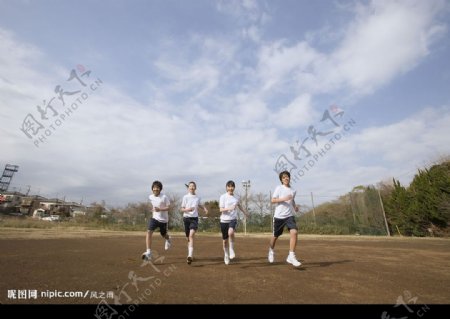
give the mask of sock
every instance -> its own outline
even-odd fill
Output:
[[[234,250],[234,241],[230,241],[230,249],[233,250]]]
[[[193,249],[194,251],[193,246],[189,245],[188,250],[188,256],[192,257],[193,255]]]
[[[226,248],[224,248],[224,252],[225,256],[228,256],[228,249]]]
[[[147,249],[147,253],[151,253],[151,249]]]
[[[295,255],[295,253],[293,251],[289,251],[289,255],[294,257]]]
[[[272,252],[273,252],[273,250],[270,246],[269,248],[269,251]]]

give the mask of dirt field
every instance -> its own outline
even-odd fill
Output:
[[[105,307],[117,304],[363,304],[406,304],[400,307],[408,314],[407,304],[426,305],[432,309],[432,304],[450,304],[450,239],[357,237],[339,236],[299,236],[297,254],[303,265],[297,270],[285,262],[288,249],[288,237],[285,233],[277,242],[275,264],[267,263],[267,250],[269,235],[247,236],[239,235],[236,240],[237,259],[228,266],[224,264],[220,234],[210,235],[199,234],[195,243],[194,262],[188,266],[186,262],[186,241],[182,234],[173,234],[173,247],[168,251],[164,251],[161,236],[154,236],[154,250],[160,255],[153,263],[143,262],[140,257],[145,247],[145,233],[84,231],[40,230],[18,230],[3,228],[0,232],[0,267],[1,271],[0,294],[0,304],[101,304]],[[399,307],[386,306],[385,312],[398,311]]]

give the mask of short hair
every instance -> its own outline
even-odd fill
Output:
[[[228,186],[233,187],[235,188],[235,184],[234,181],[230,180],[226,183],[227,188]]]
[[[284,171],[283,171],[279,173],[279,177],[280,181],[282,181],[282,177],[285,175],[287,175],[290,179],[290,172],[286,170]]]
[[[155,186],[159,187],[160,191],[161,190],[163,189],[163,186],[161,182],[159,181],[154,181],[152,184],[152,191]]]

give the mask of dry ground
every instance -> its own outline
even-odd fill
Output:
[[[239,235],[236,240],[237,259],[228,266],[224,264],[220,234],[198,235],[195,243],[194,262],[188,266],[186,262],[186,240],[182,234],[173,234],[173,247],[168,251],[163,250],[163,241],[159,235],[154,236],[154,249],[160,256],[152,263],[143,262],[140,258],[145,246],[145,232],[118,232],[75,230],[42,230],[1,228],[0,233],[0,267],[1,271],[0,304],[100,304],[108,305],[121,304],[341,304],[385,304],[394,305],[403,299],[405,304],[418,304],[422,305],[445,304],[450,303],[450,240],[433,238],[402,238],[300,235],[296,252],[303,265],[297,270],[285,262],[288,249],[288,237],[285,233],[277,242],[275,264],[267,263],[267,248],[270,235]],[[68,296],[49,298],[56,291]],[[75,292],[81,292],[84,296],[74,296]],[[392,305],[385,312],[394,311]]]

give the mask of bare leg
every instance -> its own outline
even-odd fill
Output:
[[[193,229],[191,229],[189,234],[188,241],[188,256],[192,257],[193,256],[194,244],[194,239],[196,231]]]
[[[223,240],[223,245],[224,253],[225,251],[227,255],[228,253],[228,239],[224,239],[226,240]]]
[[[270,239],[269,246],[272,250],[273,248],[274,250],[276,242],[278,238],[278,237],[273,237]]]
[[[291,229],[290,232],[290,250],[291,252],[295,252],[296,247],[297,243],[297,237],[298,231],[295,229]]]
[[[147,250],[151,249],[152,245],[152,239],[153,231],[148,230],[146,236],[146,246]]]
[[[196,231],[193,229],[191,229],[189,234],[188,241],[190,244],[191,245],[193,246],[194,242],[194,238]]]
[[[229,251],[230,259],[234,259],[235,257],[234,247],[235,237],[235,232],[233,228],[229,228],[228,230],[229,240]]]
[[[233,249],[234,249],[235,236],[235,232],[233,228],[229,228],[228,231],[229,238],[230,242],[230,248]]]

